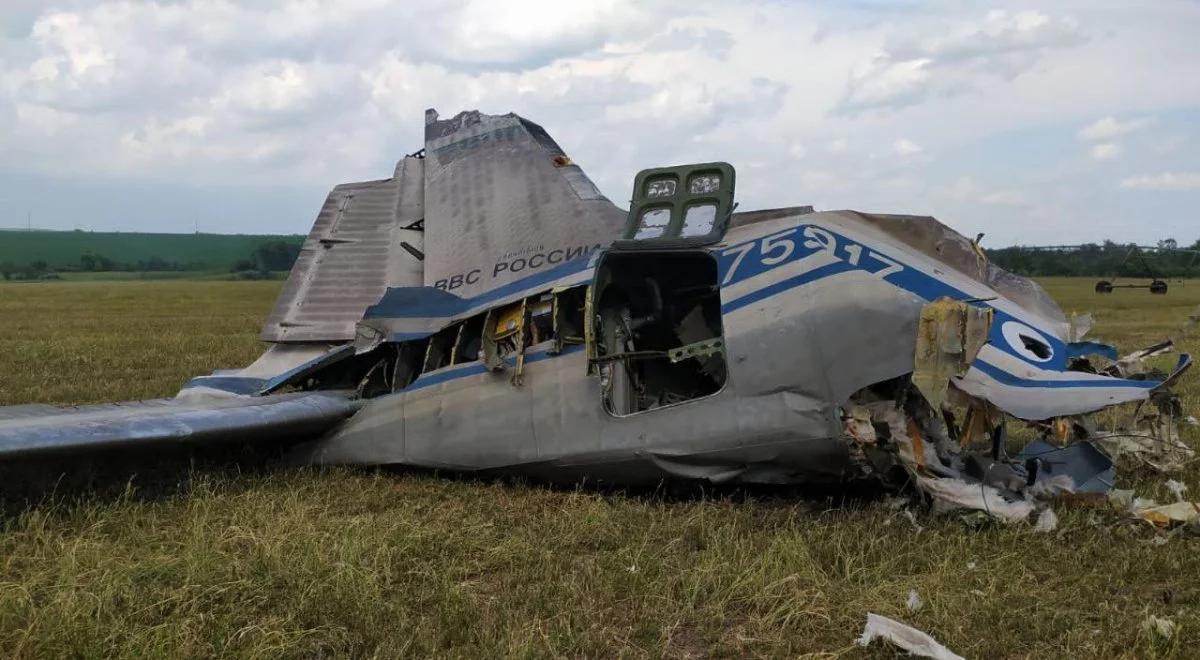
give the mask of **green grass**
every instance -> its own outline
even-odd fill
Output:
[[[249,258],[258,245],[271,240],[280,240],[300,245],[305,237],[298,235],[279,235],[170,234],[160,233],[63,231],[36,230],[32,231],[0,230],[0,263],[10,262],[22,267],[38,260],[46,261],[51,268],[76,267],[80,266],[80,256],[86,252],[104,256],[118,263],[131,264],[157,257],[173,263],[193,264],[198,268],[226,270],[237,260]]]
[[[1200,542],[1177,532],[1156,545],[1156,532],[1087,505],[1059,506],[1060,526],[1056,534],[1036,534],[1029,526],[971,526],[956,517],[936,518],[917,512],[920,530],[885,501],[728,492],[684,498],[648,493],[625,495],[405,474],[334,470],[197,469],[179,474],[156,494],[140,479],[121,496],[59,497],[6,519],[0,537],[0,654],[7,656],[291,656],[336,655],[549,656],[862,655],[853,645],[869,610],[911,623],[967,657],[1140,657],[1192,655],[1200,636]],[[280,283],[131,282],[0,287],[0,402],[76,402],[169,395],[190,375],[249,362],[259,350],[254,337]],[[1200,282],[1177,286],[1166,298],[1128,291],[1101,298],[1090,292],[1090,280],[1051,280],[1048,287],[1068,308],[1097,313],[1097,335],[1131,348],[1169,335],[1200,302]],[[1167,496],[1160,476],[1127,469],[1118,480],[1160,500]],[[1152,613],[1180,624],[1180,635],[1165,641],[1143,630],[1142,621]],[[1193,415],[1200,408],[1195,377],[1181,388]],[[911,614],[903,606],[910,588],[920,592],[925,608]],[[1200,469],[1175,476],[1200,493]],[[1192,335],[1184,348],[1200,350],[1200,339]]]

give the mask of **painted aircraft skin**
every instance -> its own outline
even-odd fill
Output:
[[[802,213],[732,228],[721,243],[704,251],[718,261],[722,319],[730,372],[724,388],[710,396],[626,416],[612,415],[603,407],[600,379],[589,372],[584,346],[575,345],[553,355],[553,341],[529,347],[524,387],[513,387],[506,371],[491,372],[478,361],[424,373],[403,391],[373,400],[339,429],[296,454],[304,462],[398,464],[466,471],[501,469],[534,476],[620,483],[651,482],[667,477],[700,478],[711,481],[781,483],[843,481],[857,476],[842,429],[841,407],[853,391],[912,372],[916,322],[922,305],[941,297],[976,301],[995,310],[996,320],[987,345],[956,385],[965,391],[984,393],[1003,410],[1032,419],[1074,414],[1146,397],[1158,381],[1130,380],[1066,370],[1067,342],[1060,338],[1063,324],[1020,306],[985,285],[884,235],[854,212]],[[532,280],[513,298],[590,284],[598,254]],[[1052,351],[1048,360],[1009,340],[1013,326],[1043,338]],[[481,312],[483,306],[467,303],[463,317]]]
[[[710,245],[632,250],[606,245],[621,236],[610,204],[540,128],[518,117],[464,113],[442,122],[431,112],[426,135],[444,151],[406,158],[397,168],[395,214],[388,222],[404,230],[405,250],[426,262],[391,265],[377,302],[350,318],[339,310],[340,329],[289,341],[299,324],[276,324],[272,347],[251,368],[192,379],[175,399],[145,404],[54,409],[44,406],[0,407],[0,456],[70,453],[120,446],[257,441],[291,445],[287,460],[300,464],[403,465],[471,472],[504,472],[554,480],[639,485],[673,477],[723,483],[843,482],[871,476],[873,469],[847,437],[846,409],[857,392],[913,374],[918,323],[927,304],[947,298],[992,311],[986,342],[963,371],[951,376],[950,388],[1021,419],[1038,420],[1071,416],[1150,397],[1165,381],[1129,379],[1076,370],[1071,360],[1089,352],[1115,353],[1115,349],[1081,341],[1063,313],[1035,283],[991,267],[969,240],[931,218],[864,214],[851,211],[812,212],[808,207],[733,214],[726,232]],[[457,325],[481,322],[521,301],[551,298],[579,300],[595,296],[606,260],[635,257],[645,262],[684,257],[697,264],[712,262],[719,299],[721,386],[702,395],[618,414],[610,403],[616,368],[599,357],[595,345],[555,336],[491,361],[484,356],[420,373],[396,387],[399,357],[391,364],[392,384],[385,393],[364,393],[374,368],[362,375],[360,387],[320,385],[322,375],[377,355],[398,355]],[[429,182],[447,180],[447,168],[428,174],[448,152],[461,170],[475,162],[477,180],[451,181],[458,192],[513,171],[511,164],[478,176],[497,152],[508,158],[528,152],[536,189],[559,190],[572,210],[552,217],[578,225],[579,244],[603,247],[521,277],[508,273],[495,286],[481,281],[466,296],[440,288],[449,278],[420,280],[422,273],[471,273],[485,263],[473,250],[517,253],[504,239],[537,240],[511,189],[502,190],[503,210],[488,209],[486,199],[463,211]],[[315,286],[317,276],[297,269],[279,305]],[[309,243],[313,264],[344,241],[318,237],[316,227]],[[438,229],[431,198],[468,224]],[[487,223],[470,223],[478,208],[495,213]],[[350,208],[332,194],[325,208]],[[1184,355],[1168,383],[1191,364]],[[503,140],[523,140],[520,153]],[[583,315],[580,324],[600,323]]]

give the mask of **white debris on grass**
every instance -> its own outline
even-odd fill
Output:
[[[915,532],[919,534],[924,528],[919,524],[915,515],[911,509],[905,509],[904,514],[909,522],[911,523],[915,530]]]
[[[1076,492],[1076,485],[1074,480],[1070,475],[1061,474],[1039,479],[1025,490],[1025,495],[1034,499],[1043,500],[1052,500],[1062,495]]]
[[[1200,503],[1192,502],[1181,499],[1173,503],[1163,505],[1152,499],[1136,497],[1133,490],[1114,489],[1108,493],[1108,499],[1113,508],[1160,527],[1169,527],[1174,524],[1200,522]]]
[[[941,478],[937,479],[918,477],[918,486],[933,498],[933,513],[943,513],[963,508],[982,511],[1005,522],[1012,523],[1027,521],[1034,510],[1034,504],[1027,501],[1010,501],[1004,498],[996,488],[984,484],[972,483],[957,478]]]
[[[1174,637],[1178,630],[1178,626],[1172,619],[1165,617],[1159,617],[1155,615],[1149,615],[1142,622],[1143,629],[1165,640],[1169,640]]]
[[[1171,479],[1164,484],[1168,491],[1170,491],[1175,497],[1177,501],[1184,501],[1183,493],[1187,491],[1187,486],[1181,482]]]
[[[889,642],[909,654],[937,660],[965,660],[960,656],[954,653],[927,634],[909,626],[873,613],[868,613],[866,625],[857,643],[863,647],[869,646],[873,640],[881,639]]]
[[[1040,513],[1034,526],[1034,531],[1041,533],[1048,533],[1053,531],[1057,528],[1058,520],[1056,515],[1052,509],[1046,508]]]
[[[906,607],[909,612],[916,612],[923,608],[924,603],[920,596],[916,590],[910,590],[906,602]]]

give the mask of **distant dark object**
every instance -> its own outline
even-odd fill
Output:
[[[1147,289],[1151,294],[1165,295],[1169,288],[1166,279],[1170,277],[1186,277],[1200,275],[1200,241],[1190,249],[1182,249],[1174,239],[1165,239],[1155,246],[1121,245],[1108,241],[1103,244],[1036,246],[1024,246],[988,251],[988,258],[1001,267],[1029,276],[1100,276],[1094,287],[1096,294],[1111,294],[1116,289]],[[1119,283],[1120,278],[1140,280],[1135,282]]]
[[[1095,286],[1095,292],[1099,294],[1111,294],[1116,288],[1127,288],[1131,289],[1140,288],[1147,288],[1151,294],[1164,295],[1168,292],[1168,282],[1157,278],[1152,280],[1149,284],[1113,284],[1111,281],[1105,280],[1098,281]]]
[[[1115,288],[1139,289],[1144,288],[1154,295],[1165,295],[1168,290],[1168,283],[1161,278],[1160,269],[1155,267],[1148,255],[1156,257],[1163,253],[1189,253],[1193,255],[1189,268],[1194,265],[1195,255],[1200,253],[1192,250],[1179,250],[1174,239],[1159,241],[1159,245],[1154,247],[1131,245],[1124,259],[1118,267],[1123,266],[1132,261],[1137,261],[1145,275],[1151,279],[1150,284],[1116,284],[1107,280],[1102,280],[1095,285],[1097,293],[1111,294]]]

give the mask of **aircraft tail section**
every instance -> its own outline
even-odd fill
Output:
[[[340,184],[330,192],[290,274],[286,284],[262,330],[260,338],[271,342],[339,342],[354,339],[356,325],[366,308],[376,302],[388,287],[421,286],[423,279],[424,240],[421,225],[424,218],[424,158],[412,156],[399,161],[393,178],[374,181]]]
[[[424,286],[434,287],[468,299],[584,255],[619,238],[627,214],[610,202],[542,127],[515,114],[491,115],[468,110],[443,121],[435,110],[426,111],[425,176],[426,224]]]
[[[381,300],[388,290],[422,287],[436,288],[461,298],[471,298],[593,252],[619,236],[627,214],[610,202],[542,127],[515,114],[491,115],[468,110],[443,121],[433,109],[426,113],[425,150],[403,159],[390,179],[337,185],[329,194],[273,311],[262,330],[261,339],[272,342],[345,342],[355,339],[356,327],[367,308]]]

